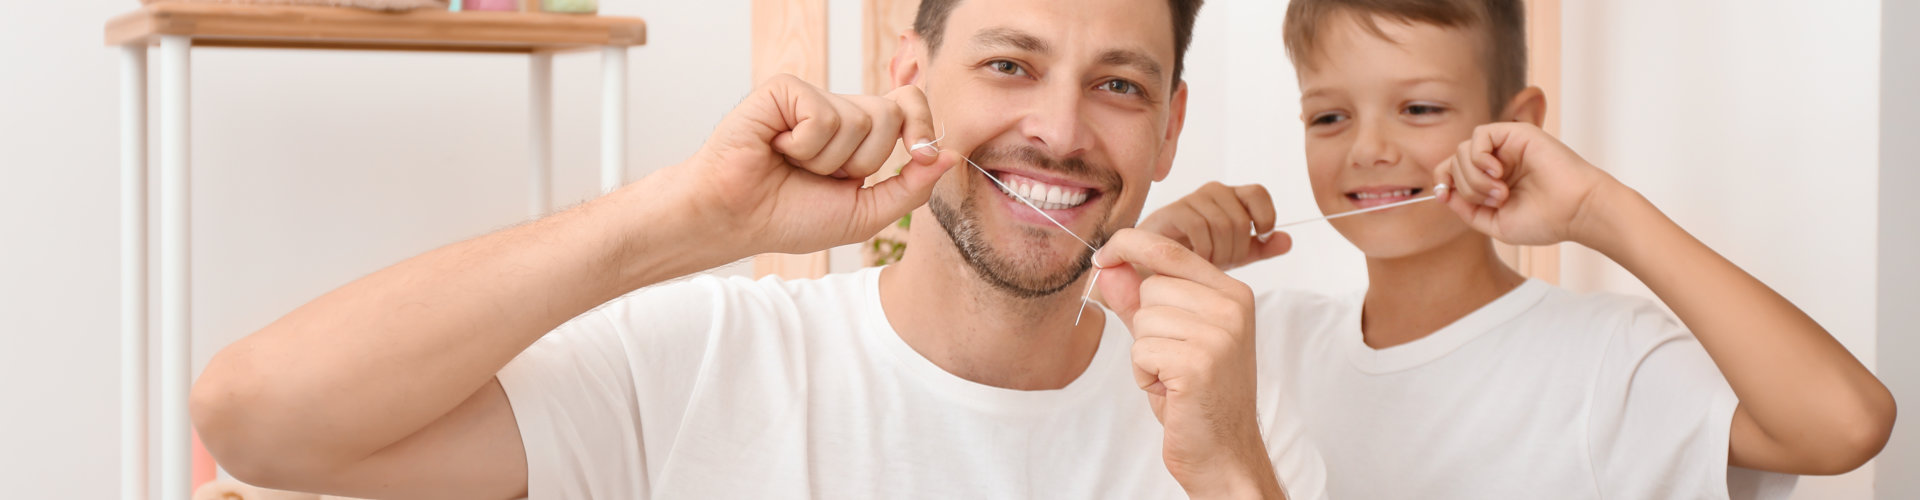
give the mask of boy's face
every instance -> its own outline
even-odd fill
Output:
[[[1388,39],[1373,34],[1354,16],[1334,16],[1321,33],[1311,65],[1298,64],[1306,135],[1305,146],[1311,183],[1319,209],[1328,214],[1381,205],[1432,194],[1432,168],[1451,156],[1476,126],[1492,121],[1487,80],[1478,57],[1482,42],[1469,31],[1374,18]],[[1465,235],[1472,230],[1446,207],[1436,202],[1417,204],[1330,221],[1334,228],[1371,258],[1394,258],[1418,254]]]

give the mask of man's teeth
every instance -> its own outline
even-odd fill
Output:
[[[1366,193],[1355,193],[1354,196],[1356,199],[1365,200],[1385,198],[1408,197],[1414,193],[1414,189],[1404,189],[1388,192]]]
[[[1039,208],[1046,210],[1056,210],[1072,208],[1082,204],[1091,196],[1088,189],[1050,185],[1028,179],[1010,176],[1005,176],[1005,187],[1001,188],[1002,192],[1024,198]]]

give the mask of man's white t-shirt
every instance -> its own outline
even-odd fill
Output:
[[[1728,467],[1728,449],[1736,397],[1698,341],[1668,313],[1649,300],[1609,294],[1578,294],[1533,280],[1425,338],[1384,349],[1372,349],[1361,339],[1361,293],[1335,297],[1292,291],[1261,294],[1256,305],[1261,370],[1279,385],[1261,387],[1261,413],[1299,420],[1305,437],[1299,448],[1316,452],[1324,463],[1325,494],[1334,499],[1471,499],[1550,498],[1556,499],[1783,498],[1792,490],[1795,477]]]
[[[878,291],[878,268],[812,280],[785,281],[703,277],[639,290],[574,319],[534,344],[497,374],[509,398],[527,455],[530,499],[939,498],[972,499],[1133,499],[1186,498],[1162,461],[1163,430],[1131,376],[1130,335],[1111,314],[1095,357],[1082,375],[1061,390],[1017,391],[978,384],[947,373],[904,342],[885,319]],[[1318,463],[1280,456],[1298,431],[1270,428],[1268,442],[1282,475],[1301,478],[1288,486],[1296,498],[1318,498]]]

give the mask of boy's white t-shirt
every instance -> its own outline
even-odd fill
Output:
[[[1130,334],[1111,314],[1098,350],[1083,374],[1060,390],[1018,391],[977,384],[946,372],[906,344],[885,320],[878,293],[878,268],[811,280],[699,278],[640,290],[574,319],[538,341],[499,372],[527,453],[529,499],[939,498],[970,499],[1131,499],[1186,498],[1162,461],[1163,430],[1131,375]],[[1298,428],[1267,428],[1269,451],[1295,498],[1319,498],[1319,467],[1310,454],[1283,456]]]
[[[1255,305],[1261,366],[1280,386],[1260,388],[1262,413],[1300,421],[1305,444],[1324,464],[1325,493],[1333,499],[1441,499],[1550,498],[1558,499],[1785,498],[1796,477],[1728,467],[1730,427],[1738,400],[1698,341],[1667,312],[1648,300],[1612,294],[1578,294],[1532,279],[1489,304],[1420,340],[1378,350],[1364,344],[1360,327],[1362,294],[1335,297],[1288,291],[1262,294]]]

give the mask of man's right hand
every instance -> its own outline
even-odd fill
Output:
[[[1232,269],[1286,253],[1291,249],[1290,235],[1275,231],[1265,240],[1254,235],[1272,231],[1276,217],[1273,203],[1266,189],[1258,184],[1230,186],[1210,181],[1194,192],[1148,215],[1137,225],[1138,229],[1164,236],[1187,247],[1222,270]]]
[[[926,97],[917,87],[903,86],[882,97],[833,95],[789,75],[779,75],[759,87],[723,119],[702,149],[685,163],[660,172],[645,182],[647,191],[673,193],[692,209],[689,213],[732,243],[729,247],[754,253],[804,253],[864,240],[926,202],[942,173],[961,160],[955,153],[914,152],[898,176],[865,188],[863,179],[881,169],[902,138],[913,144],[933,139],[935,132]]]

